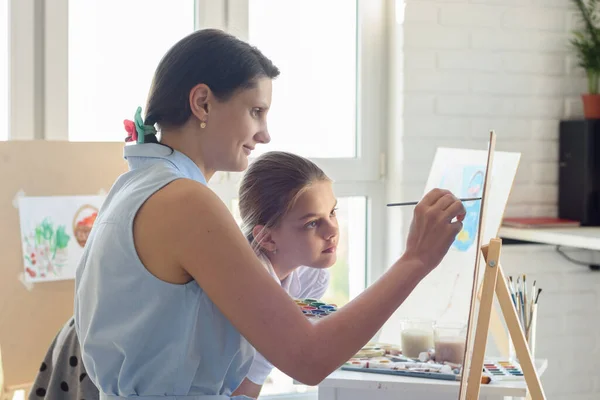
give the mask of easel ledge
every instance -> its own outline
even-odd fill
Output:
[[[513,305],[503,270],[499,261],[502,244],[501,238],[490,239],[490,244],[482,246],[481,250],[486,263],[482,287],[482,291],[476,328],[472,358],[466,392],[466,400],[478,399],[479,395],[486,345],[493,304],[494,293],[501,307],[504,318],[515,348],[516,353],[524,375],[528,390],[528,398],[535,400],[545,400],[546,397],[527,345],[525,335],[518,321],[516,311]]]

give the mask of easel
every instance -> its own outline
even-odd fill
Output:
[[[486,213],[487,197],[490,186],[496,139],[495,131],[491,131],[485,177],[482,196],[476,248],[480,248],[486,263],[481,290],[478,313],[475,317],[475,303],[478,296],[476,291],[479,275],[480,255],[476,255],[469,314],[467,334],[463,365],[463,371],[459,391],[459,400],[475,400],[479,398],[480,388],[487,340],[493,308],[494,292],[499,302],[511,338],[529,390],[527,397],[533,400],[546,400],[545,396],[522,329],[512,302],[504,273],[499,263],[502,241],[497,238],[491,238],[489,244],[482,245],[482,235]],[[476,328],[472,354],[470,354],[472,325],[475,321]],[[498,319],[495,315],[494,324],[498,325]]]
[[[490,244],[480,247],[486,263],[482,286],[482,291],[475,334],[474,344],[466,392],[466,399],[471,400],[478,399],[479,395],[486,345],[493,304],[494,292],[501,307],[504,318],[515,348],[516,354],[520,363],[528,389],[528,398],[535,400],[546,400],[542,386],[527,345],[524,333],[519,323],[516,311],[513,305],[503,270],[499,262],[502,243],[501,239],[496,238],[490,240]]]

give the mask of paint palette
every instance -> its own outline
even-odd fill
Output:
[[[491,376],[493,380],[524,380],[524,375],[522,370],[519,364],[515,362],[505,361],[496,361],[486,360],[484,363],[484,372]]]
[[[460,375],[456,372],[448,365],[436,364],[432,362],[418,362],[402,357],[387,355],[383,356],[366,358],[352,358],[341,367],[341,370],[371,373],[426,378],[448,380],[454,381],[459,379]]]
[[[315,318],[321,318],[331,314],[337,311],[337,305],[333,304],[328,304],[316,299],[307,298],[305,299],[296,299],[295,301],[299,306],[304,314],[308,317]]]

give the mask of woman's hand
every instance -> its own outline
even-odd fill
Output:
[[[442,189],[433,189],[416,205],[407,241],[407,245],[404,257],[416,259],[422,263],[427,272],[433,270],[441,261],[458,234],[461,230],[466,211],[461,201],[454,196],[450,191]]]

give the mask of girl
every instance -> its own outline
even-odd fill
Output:
[[[205,185],[216,171],[241,171],[247,169],[248,157],[257,144],[270,142],[266,117],[271,101],[272,81],[280,72],[260,51],[235,37],[216,30],[198,30],[175,44],[159,62],[148,98],[145,119],[139,109],[129,127],[132,143],[123,150],[130,169],[116,180],[99,212],[77,269],[75,285],[75,324],[86,372],[99,390],[100,400],[134,398],[141,400],[171,399],[202,400],[229,399],[249,372],[256,350],[289,377],[314,386],[357,352],[377,331],[417,285],[441,261],[462,225],[465,210],[461,202],[448,191],[433,189],[417,204],[404,254],[368,289],[335,313],[314,323],[307,320],[297,305],[265,269],[242,234],[225,204]],[[263,240],[276,256],[281,248],[291,248],[287,231],[274,231]],[[312,112],[309,106],[298,115],[308,124]],[[322,249],[319,260],[326,260],[332,248]],[[249,399],[242,392],[234,399]],[[162,135],[158,142],[156,126]]]
[[[338,229],[335,213],[335,201],[330,180],[320,168],[310,161],[292,154],[281,152],[270,152],[259,157],[245,173],[239,191],[239,205],[244,233],[268,272],[279,285],[294,298],[322,298],[330,281],[327,268],[335,264]],[[33,400],[42,396],[47,400],[85,399],[90,400],[99,399],[98,390],[88,378],[81,359],[77,337],[71,318],[52,343],[39,371],[29,397]],[[274,366],[257,352],[249,372],[235,393],[257,398],[263,384]],[[311,214],[311,218],[298,222],[295,216]]]
[[[321,298],[326,291],[329,280],[328,268],[335,263],[339,234],[336,212],[337,201],[333,193],[331,181],[319,167],[305,158],[285,152],[268,152],[259,157],[252,163],[243,177],[239,191],[239,207],[244,234],[272,277],[294,298]],[[258,397],[263,383],[274,366],[257,352],[249,373],[234,394],[244,394],[251,397]]]

